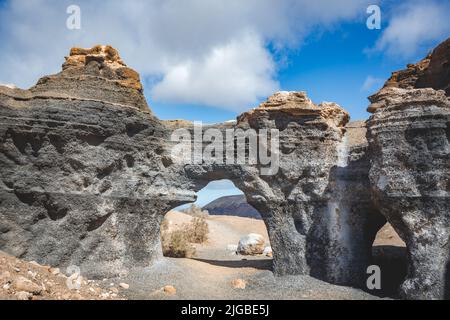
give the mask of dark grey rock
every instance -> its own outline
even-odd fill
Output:
[[[414,299],[439,299],[444,297],[445,283],[449,284],[449,277],[445,278],[449,262],[450,238],[450,195],[449,191],[450,161],[450,147],[449,143],[450,131],[450,103],[444,92],[431,89],[406,89],[389,87],[383,89],[376,95],[371,98],[373,103],[378,105],[368,123],[368,136],[371,163],[370,176],[374,199],[377,206],[407,245],[408,267],[407,276],[401,287],[402,297]]]
[[[193,124],[185,121],[159,121],[148,109],[137,74],[123,63],[115,50],[101,46],[90,49],[73,49],[60,74],[42,78],[30,91],[0,86],[0,249],[21,258],[61,267],[78,265],[84,275],[99,277],[114,276],[132,269],[153,266],[161,256],[159,226],[165,213],[174,207],[196,201],[196,193],[213,180],[230,179],[245,195],[246,201],[260,213],[267,227],[273,251],[273,272],[278,275],[306,274],[337,284],[364,287],[367,266],[371,264],[371,247],[376,234],[387,219],[406,243],[409,260],[408,276],[401,289],[405,298],[442,298],[450,285],[448,268],[449,260],[449,102],[444,92],[430,89],[385,88],[372,98],[370,110],[375,113],[367,122],[348,123],[348,113],[334,103],[313,104],[303,92],[279,92],[258,107],[239,116],[237,121],[203,127],[216,129],[223,134],[226,129],[278,129],[280,134],[280,168],[272,175],[261,175],[261,164],[181,163],[171,155],[176,145],[170,138],[174,130],[181,128],[193,131]]]

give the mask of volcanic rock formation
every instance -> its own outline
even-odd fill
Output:
[[[371,161],[370,176],[375,204],[406,243],[408,252],[408,275],[402,286],[403,297],[422,299],[435,299],[444,297],[445,286],[450,284],[448,272],[450,243],[450,147],[449,143],[450,131],[450,102],[444,91],[438,91],[430,88],[418,89],[384,88],[370,99],[378,106],[368,123],[368,134]]]
[[[254,132],[265,149],[270,146],[262,132],[279,133],[279,147],[271,150],[278,158],[276,169],[265,174],[266,164],[229,162],[215,152],[215,161],[188,161],[175,151],[181,142],[173,138],[175,131],[187,134],[180,144],[190,150],[209,150],[207,139],[196,141],[197,127],[188,121],[159,121],[148,109],[137,73],[127,67],[112,47],[98,46],[91,49],[72,49],[59,74],[44,77],[28,90],[0,86],[0,249],[19,257],[61,267],[77,264],[88,277],[116,275],[136,267],[147,267],[162,257],[159,239],[159,226],[165,213],[179,205],[195,201],[197,192],[213,180],[230,179],[245,195],[247,202],[260,212],[267,227],[273,251],[273,269],[276,274],[308,274],[336,284],[361,286],[365,283],[367,266],[371,264],[371,246],[377,232],[388,220],[407,244],[410,263],[408,277],[402,287],[405,298],[443,298],[449,251],[449,102],[444,92],[431,89],[414,89],[409,86],[427,86],[421,79],[403,80],[408,86],[389,84],[371,98],[373,115],[368,122],[348,123],[349,114],[335,103],[326,102],[316,105],[302,92],[279,92],[257,107],[239,116],[236,121],[201,127],[199,135],[225,137],[231,132]],[[428,64],[419,71],[431,79],[436,89],[446,88],[445,68],[436,67],[442,59],[430,55]],[[223,150],[239,143],[239,138],[234,135],[222,144]],[[435,50],[437,57],[446,57],[448,45]],[[246,156],[251,147],[246,143]]]

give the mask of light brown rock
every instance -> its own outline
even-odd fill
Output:
[[[13,282],[13,286],[16,291],[23,291],[35,294],[39,294],[42,292],[42,288],[38,285],[30,280],[22,276],[18,276]]]
[[[119,283],[119,286],[124,289],[129,289],[129,284],[125,283]]]
[[[176,295],[177,291],[176,288],[171,285],[167,285],[163,287],[163,291],[168,295],[171,296]]]
[[[239,279],[235,279],[231,281],[231,284],[233,288],[238,289],[245,289],[246,287],[246,281],[242,279],[238,278]]]
[[[15,297],[19,300],[29,300],[33,295],[29,292],[24,291],[20,291],[15,293]]]

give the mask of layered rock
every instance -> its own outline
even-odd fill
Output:
[[[393,72],[391,77],[385,83],[384,87],[396,87],[405,89],[424,88],[432,88],[436,90],[442,90],[446,91],[446,95],[450,96],[450,38],[449,38],[440,44],[426,57],[417,63],[415,64],[408,64],[406,69]]]
[[[273,249],[273,269],[276,274],[308,274],[338,284],[360,286],[365,282],[367,265],[371,264],[371,246],[377,232],[387,219],[407,244],[410,263],[408,277],[402,287],[404,296],[410,298],[438,298],[443,296],[449,251],[448,181],[449,171],[449,101],[444,92],[429,88],[417,89],[420,85],[446,89],[446,69],[437,67],[447,55],[440,47],[408,77],[398,74],[377,94],[371,97],[370,111],[374,113],[368,122],[348,123],[348,113],[335,103],[326,102],[316,105],[302,92],[278,92],[258,107],[242,114],[235,121],[200,127],[200,136],[211,134],[224,137],[232,130],[231,140],[223,140],[223,150],[240,142],[234,132],[254,132],[263,149],[270,148],[265,132],[279,136],[279,145],[271,150],[277,161],[272,171],[262,162],[228,162],[219,154],[215,161],[185,161],[183,155],[174,151],[180,144],[171,137],[180,129],[189,136],[182,144],[192,149],[208,150],[210,143],[204,140],[196,141],[196,125],[186,121],[159,121],[148,109],[137,74],[125,65],[115,50],[107,46],[99,46],[89,49],[72,49],[60,73],[40,79],[36,85],[28,90],[0,86],[0,249],[23,258],[61,267],[79,265],[84,275],[101,277],[119,274],[132,268],[149,266],[161,257],[159,226],[165,213],[176,206],[195,201],[197,192],[213,180],[229,179],[244,192],[248,203],[260,212],[266,224]],[[245,142],[245,159],[249,160],[250,145]]]
[[[145,100],[136,82],[130,86],[126,76],[120,76],[126,68],[115,53],[103,46],[88,51],[73,49],[61,73],[43,78],[30,91],[0,87],[0,249],[26,259],[63,267],[70,265],[80,266],[83,273],[95,276],[117,274],[134,266],[147,266],[161,251],[158,245],[160,215],[183,201],[162,176],[166,171],[162,145],[167,138],[166,128],[146,110]]]
[[[279,169],[271,175],[260,175],[262,165],[232,165],[222,164],[186,166],[186,175],[199,183],[198,190],[214,179],[229,179],[246,194],[247,202],[259,211],[266,224],[273,249],[274,272],[278,274],[310,274],[322,279],[335,283],[359,286],[363,283],[366,268],[370,261],[370,249],[377,230],[383,225],[385,220],[372,208],[368,176],[369,163],[365,153],[367,146],[364,142],[364,134],[354,134],[363,129],[364,124],[354,124],[347,129],[348,113],[335,103],[324,103],[317,105],[311,102],[304,92],[278,92],[258,107],[239,116],[236,124],[223,124],[213,127],[222,130],[230,129],[262,131],[274,129],[279,131]],[[352,133],[350,138],[347,131]]]
[[[370,176],[374,193],[374,198],[380,210],[407,245],[409,265],[407,278],[402,286],[403,297],[428,299],[435,298],[442,298],[444,294],[446,268],[449,262],[450,236],[450,193],[448,177],[450,176],[450,147],[449,143],[450,131],[450,103],[444,91],[437,91],[431,88],[420,89],[385,88],[378,94],[370,98],[377,107],[368,124],[368,134],[371,161]]]
[[[117,51],[110,46],[96,46],[89,49],[73,48],[62,67],[63,70],[58,74],[41,78],[36,85],[26,92],[29,98],[54,99],[75,99],[87,101],[98,101],[116,105],[136,108],[142,111],[150,112],[149,108],[143,95],[143,90],[138,73],[127,66],[121,59]]]
[[[171,155],[176,143],[169,140],[175,129],[194,130],[193,124],[185,121],[160,122],[147,109],[138,76],[125,66],[116,51],[109,47],[99,46],[91,49],[72,49],[60,74],[42,78],[30,91],[0,87],[1,145],[0,248],[20,257],[63,267],[72,264],[82,267],[82,272],[92,276],[115,274],[133,267],[148,265],[160,257],[159,225],[165,213],[178,205],[194,201],[196,192],[213,180],[230,178],[245,194],[248,202],[260,211],[267,225],[274,251],[274,271],[278,274],[312,274],[335,283],[358,284],[367,261],[371,238],[366,236],[366,228],[372,228],[368,222],[377,216],[368,208],[366,192],[351,198],[343,195],[343,190],[367,187],[359,170],[348,169],[348,156],[358,162],[361,157],[348,152],[345,135],[348,113],[334,103],[313,104],[303,92],[278,92],[260,106],[240,116],[237,121],[202,128],[203,132],[211,128],[224,133],[227,129],[254,130],[277,129],[280,134],[279,166],[271,175],[261,175],[263,165],[246,163],[180,163]],[[357,236],[358,242],[349,241]]]
[[[377,206],[407,245],[408,257],[408,274],[401,288],[402,297],[416,299],[437,299],[450,296],[450,264],[449,260],[450,240],[450,191],[448,178],[450,174],[450,102],[449,98],[450,74],[450,38],[442,43],[429,55],[417,64],[409,64],[407,70],[395,72],[380,91],[368,99],[372,102],[367,111],[374,113],[368,121],[368,137],[371,163],[370,174],[374,200]]]

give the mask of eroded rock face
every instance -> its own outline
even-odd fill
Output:
[[[71,99],[73,98],[88,101],[98,101],[116,105],[136,108],[145,112],[150,112],[149,108],[143,95],[143,90],[138,73],[127,66],[121,59],[117,51],[110,46],[96,46],[89,49],[75,48],[71,49],[70,53],[62,67],[63,71],[55,75],[47,76],[40,79],[36,85],[26,92],[30,98]]]
[[[377,215],[369,209],[368,192],[360,192],[361,196],[345,196],[343,190],[357,190],[367,187],[367,163],[361,150],[346,142],[348,113],[334,103],[313,104],[304,92],[278,92],[260,106],[240,116],[237,121],[207,127],[223,132],[228,129],[255,130],[278,129],[280,133],[279,169],[271,175],[261,175],[261,165],[216,163],[180,164],[170,155],[175,143],[169,141],[173,130],[182,128],[193,130],[192,123],[184,121],[159,121],[147,109],[138,76],[124,64],[115,50],[106,46],[98,46],[91,49],[72,49],[61,73],[43,78],[29,90],[0,87],[1,144],[0,157],[1,166],[0,213],[1,217],[0,248],[17,256],[57,266],[78,265],[88,276],[102,276],[120,273],[134,267],[147,266],[160,257],[159,224],[167,211],[181,204],[195,201],[195,193],[213,180],[230,178],[245,194],[248,202],[260,211],[268,228],[274,252],[274,271],[278,274],[312,274],[323,279],[342,284],[359,284],[369,258],[371,237],[366,235]]]
[[[429,55],[417,63],[415,64],[408,64],[406,69],[393,72],[391,77],[385,83],[384,87],[396,87],[405,89],[424,88],[432,88],[436,90],[442,90],[446,91],[446,95],[450,96],[450,37],[434,49]]]
[[[370,171],[370,179],[373,185],[374,197],[379,209],[407,244],[409,265],[407,277],[401,288],[404,297],[418,299],[435,299],[444,297],[445,283],[445,276],[449,261],[450,237],[450,193],[448,177],[450,176],[450,147],[449,143],[450,131],[450,103],[444,91],[437,91],[430,88],[421,89],[384,88],[379,94],[370,98],[378,106],[368,125],[368,136],[370,147],[370,156],[372,163]]]
[[[330,282],[349,285],[361,285],[365,276],[365,270],[370,261],[370,248],[377,231],[386,220],[372,208],[368,175],[369,163],[365,153],[367,145],[363,134],[355,134],[364,129],[364,123],[350,125],[347,129],[348,113],[335,103],[324,103],[317,105],[311,102],[304,92],[279,92],[259,106],[239,116],[236,124],[230,123],[212,126],[218,130],[235,129],[260,131],[274,129],[279,130],[279,170],[271,175],[261,175],[261,165],[231,165],[227,164],[191,165],[185,167],[185,175],[198,184],[196,190],[200,189],[213,179],[229,179],[246,194],[247,202],[259,211],[266,224],[273,249],[274,272],[278,274],[310,274]]]
[[[438,299],[450,296],[450,264],[449,259],[450,241],[450,190],[449,186],[450,166],[450,103],[449,99],[450,73],[450,37],[434,49],[432,53],[418,63],[408,65],[408,69],[395,72],[380,91],[368,99],[372,102],[367,111],[374,113],[368,121],[368,140],[370,147],[369,155],[372,163],[370,173],[374,201],[379,209],[406,243],[408,252],[408,274],[401,288],[402,297],[416,299]]]
[[[61,73],[41,79],[36,86],[28,90],[0,87],[0,249],[25,259],[58,266],[78,265],[84,273],[95,276],[117,274],[131,267],[146,266],[160,254],[159,242],[159,223],[164,212],[185,201],[183,194],[178,195],[163,174],[171,175],[165,167],[163,145],[167,138],[166,128],[144,106],[145,99],[136,87],[129,87],[123,84],[116,73],[124,67],[116,55],[103,57],[104,47],[93,49],[97,53],[92,61],[88,62],[91,50],[79,52],[73,49],[71,56],[82,62],[72,63],[70,57]]]
[[[203,133],[212,128],[226,137],[227,130],[254,130],[261,140],[261,131],[275,129],[279,132],[279,167],[270,174],[262,174],[263,164],[217,162],[183,163],[172,153],[177,143],[170,140],[174,130],[183,129],[192,134],[195,130],[193,123],[185,121],[159,121],[148,109],[137,74],[125,65],[115,50],[104,45],[88,49],[73,49],[59,74],[45,77],[28,90],[0,86],[0,249],[19,257],[61,267],[76,265],[89,277],[116,275],[136,267],[149,266],[161,257],[159,226],[165,214],[174,207],[195,201],[196,193],[212,180],[229,179],[244,192],[248,203],[260,212],[266,224],[273,249],[275,274],[309,274],[332,283],[360,286],[365,282],[367,265],[371,264],[371,246],[377,232],[387,219],[407,244],[410,258],[409,275],[403,286],[404,296],[410,298],[438,298],[443,296],[449,249],[448,183],[449,169],[449,103],[444,91],[387,86],[371,98],[373,115],[368,122],[348,123],[348,113],[335,103],[327,102],[316,105],[302,92],[278,92],[258,107],[238,116],[237,121],[202,127]]]

